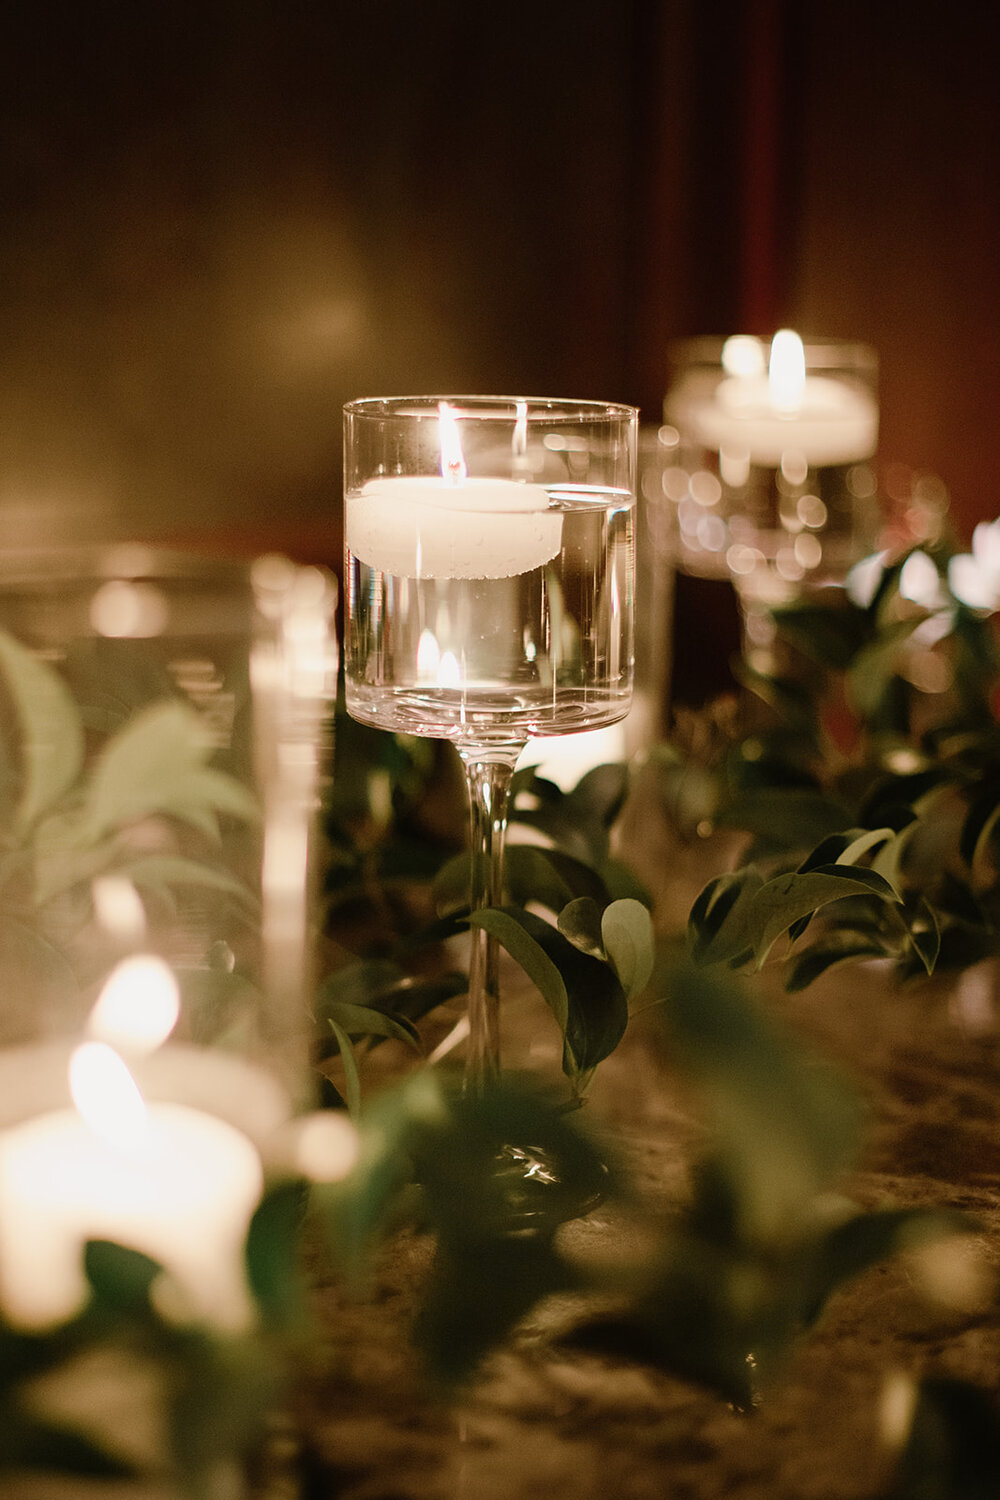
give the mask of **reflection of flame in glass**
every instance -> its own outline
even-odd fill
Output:
[[[801,338],[792,330],[784,329],[775,333],[771,346],[768,377],[769,391],[772,404],[780,412],[794,415],[801,407],[805,386],[805,362],[804,349]]]
[[[155,955],[141,954],[127,958],[118,964],[107,979],[91,1014],[88,1025],[91,1035],[122,1050],[144,1055],[153,1051],[167,1039],[176,1025],[180,1011],[180,997],[176,977],[167,963]]]
[[[798,517],[802,524],[813,529],[819,529],[825,526],[828,516],[827,507],[819,497],[811,494],[806,494],[799,498],[796,505],[796,510]]]
[[[133,882],[124,876],[111,874],[96,877],[92,883],[91,892],[95,918],[100,926],[109,934],[126,942],[139,940],[145,929],[145,908]]]
[[[442,476],[460,484],[466,477],[467,469],[463,454],[457,421],[452,408],[447,402],[442,401],[438,403],[439,424],[440,464]]]
[[[461,670],[458,660],[451,651],[443,653],[441,657],[437,675],[438,686],[449,688],[458,688],[461,684]]]
[[[523,459],[527,451],[527,402],[520,401],[516,402],[516,419],[512,437],[512,452],[515,459]]]
[[[460,687],[462,674],[459,662],[454,653],[450,651],[441,652],[437,638],[430,629],[424,629],[421,633],[418,644],[416,661],[418,681],[446,688]]]
[[[102,1042],[89,1042],[80,1045],[72,1054],[69,1065],[70,1090],[76,1107],[89,1129],[118,1151],[129,1152],[142,1145],[148,1136],[149,1122],[142,1096],[126,1064],[113,1048]]]
[[[425,682],[436,682],[441,655],[436,637],[430,629],[423,629],[419,639],[416,660],[418,680]]]

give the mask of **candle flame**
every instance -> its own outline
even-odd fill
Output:
[[[439,423],[439,439],[441,459],[440,464],[442,476],[457,484],[466,479],[467,469],[462,449],[457,420],[453,410],[448,402],[442,401],[438,403]]]
[[[727,375],[740,378],[759,378],[763,376],[765,368],[764,352],[759,339],[749,335],[735,335],[726,339],[723,345],[721,356],[722,367]]]
[[[803,343],[798,334],[788,328],[775,333],[771,346],[768,378],[770,398],[773,405],[780,413],[792,415],[800,410],[805,389],[805,360]]]
[[[143,1144],[148,1136],[148,1115],[140,1091],[125,1062],[113,1048],[102,1042],[86,1042],[76,1048],[69,1062],[69,1080],[72,1097],[78,1111],[91,1131],[118,1151],[131,1151]]]
[[[138,954],[121,961],[106,980],[89,1019],[88,1030],[93,1037],[121,1050],[146,1056],[161,1045],[174,1030],[180,1013],[180,996],[176,976],[163,959],[151,954]]]

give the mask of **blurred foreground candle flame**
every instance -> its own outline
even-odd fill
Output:
[[[145,1056],[161,1045],[173,1032],[180,1014],[180,996],[176,977],[167,963],[155,955],[141,954],[129,957],[118,964],[107,979],[89,1019],[88,1030],[93,1037],[123,1051]]]
[[[124,1061],[112,1047],[102,1042],[89,1042],[80,1045],[72,1054],[69,1065],[70,1091],[76,1108],[90,1130],[113,1148],[131,1154],[142,1150],[149,1138],[149,1122],[147,1110],[137,1085]]]

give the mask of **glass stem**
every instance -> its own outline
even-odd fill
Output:
[[[523,745],[513,745],[460,751],[466,775],[470,811],[470,911],[475,912],[489,906],[499,905],[502,899],[503,858],[512,776]],[[467,1088],[480,1091],[498,1076],[500,1067],[499,997],[499,945],[495,937],[473,925],[471,933],[468,1016],[469,1024],[469,1048],[466,1072]]]

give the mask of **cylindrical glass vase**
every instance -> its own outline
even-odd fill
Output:
[[[0,557],[0,1338],[88,1344],[95,1297],[87,1244],[107,1241],[161,1266],[169,1322],[206,1329],[223,1340],[244,1337],[260,1322],[245,1255],[248,1230],[296,1115],[309,1105],[310,899],[315,824],[336,677],[335,580],[276,556],[244,564],[120,547],[109,550]],[[222,1449],[218,1464],[231,1475],[233,1454]],[[115,1318],[102,1326],[114,1342]]]

